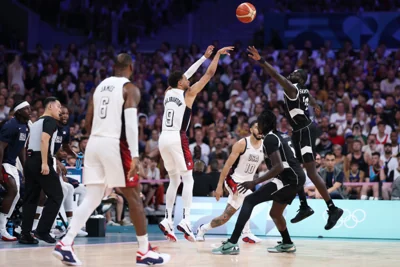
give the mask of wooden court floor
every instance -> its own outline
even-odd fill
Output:
[[[172,257],[170,263],[166,266],[193,267],[199,266],[226,267],[230,266],[257,267],[271,266],[276,267],[294,267],[299,266],[314,267],[329,266],[342,267],[374,266],[385,267],[400,266],[400,242],[390,241],[339,240],[325,239],[293,239],[297,247],[297,252],[293,254],[271,254],[266,251],[267,247],[274,246],[279,238],[266,238],[262,243],[253,245],[247,244],[240,244],[241,251],[240,255],[234,256],[211,255],[211,249],[219,245],[223,238],[219,236],[210,238],[204,243],[190,243],[185,240],[180,240],[176,244],[164,241],[155,241],[151,242],[153,246],[158,246],[161,252],[169,253]],[[91,267],[120,266],[135,266],[135,255],[137,244],[133,242],[123,243],[113,243],[76,245],[75,250],[78,256],[83,262],[83,266]],[[4,248],[0,249],[0,267],[33,267],[64,266],[51,255],[52,247],[20,247]]]

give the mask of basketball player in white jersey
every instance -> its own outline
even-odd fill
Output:
[[[215,195],[217,202],[223,194],[223,183],[229,192],[228,203],[225,210],[222,215],[213,219],[211,222],[200,226],[197,231],[196,240],[201,242],[205,240],[204,236],[206,232],[213,228],[219,227],[227,222],[237,211],[241,207],[246,196],[252,193],[249,189],[243,193],[238,192],[237,188],[238,184],[249,181],[252,181],[256,171],[264,159],[262,134],[259,134],[257,121],[253,121],[250,127],[251,135],[241,139],[233,145],[231,154],[225,164],[220,176]],[[262,240],[252,234],[250,230],[250,222],[248,221],[245,226],[242,233],[242,241],[249,243],[257,243]]]
[[[138,136],[137,107],[140,101],[140,91],[129,80],[133,72],[132,56],[124,53],[118,55],[114,66],[115,76],[107,78],[98,85],[90,102],[86,117],[86,129],[90,136],[86,149],[83,176],[87,189],[87,194],[81,205],[77,209],[65,237],[55,247],[53,255],[67,265],[82,265],[72,249],[74,238],[101,201],[107,186],[111,188],[119,187],[127,200],[130,212],[130,217],[135,228],[139,247],[136,256],[136,264],[141,265],[163,265],[169,261],[170,255],[160,254],[153,250],[148,241],[146,226],[146,220],[141,199],[138,178],[136,172],[138,165]]]
[[[227,54],[234,47],[224,47],[217,52],[207,70],[198,82],[191,86],[188,79],[194,74],[201,64],[200,60],[190,67],[186,73],[178,72],[173,73],[168,77],[168,82],[171,89],[167,90],[164,100],[164,112],[162,126],[162,131],[159,140],[159,149],[170,180],[166,195],[166,214],[165,218],[159,225],[161,230],[170,241],[177,241],[173,228],[172,213],[173,207],[180,182],[182,176],[183,188],[182,194],[183,204],[183,219],[179,224],[177,229],[184,233],[185,238],[191,242],[195,242],[195,237],[192,231],[189,215],[192,201],[193,187],[193,177],[192,173],[193,165],[192,156],[189,147],[188,139],[186,135],[187,128],[190,123],[191,109],[197,95],[201,91],[214,75],[217,68],[220,55]],[[208,46],[205,56],[212,54],[213,46]]]

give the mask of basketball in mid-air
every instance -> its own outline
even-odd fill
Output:
[[[254,6],[250,3],[246,2],[239,5],[236,10],[236,16],[240,22],[241,21],[243,23],[249,23],[253,21],[256,16],[256,10]]]

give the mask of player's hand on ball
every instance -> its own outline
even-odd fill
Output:
[[[217,188],[215,192],[215,197],[218,202],[219,200],[222,196],[223,194],[223,190],[222,186],[217,186]]]
[[[221,48],[217,53],[221,55],[226,55],[224,54],[229,55],[230,55],[229,52],[230,50],[231,52],[234,48],[234,46],[229,46],[227,47]]]
[[[248,181],[246,182],[240,183],[238,186],[238,192],[240,193],[244,193],[248,190],[254,189],[255,185],[254,181]]]
[[[133,158],[131,162],[131,164],[130,169],[128,174],[128,178],[133,177],[138,173],[139,166],[138,165],[138,158]]]
[[[249,57],[257,61],[261,59],[261,57],[259,53],[255,47],[253,46],[249,46],[247,50],[249,52],[248,56],[249,54]]]
[[[204,55],[206,58],[210,58],[210,57],[212,54],[214,50],[214,46],[213,45],[209,45],[211,46],[208,46],[206,51]]]

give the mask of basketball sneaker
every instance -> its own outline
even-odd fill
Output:
[[[300,206],[300,207],[297,214],[296,215],[292,220],[291,218],[291,223],[293,223],[293,224],[301,221],[314,214],[314,212],[312,208],[308,206]]]
[[[285,244],[281,242],[278,242],[278,245],[272,248],[268,248],[267,251],[271,253],[292,253],[296,252],[296,248],[294,244]]]
[[[203,230],[202,227],[205,224],[203,224],[199,226],[197,230],[196,239],[196,241],[200,242],[204,242],[205,241],[205,237],[204,237],[206,233],[207,232]]]
[[[143,254],[139,251],[137,251],[136,258],[136,264],[140,266],[149,265],[163,265],[168,263],[170,259],[170,255],[156,252],[149,244],[149,247],[147,252]]]
[[[174,233],[173,227],[173,223],[168,221],[166,218],[159,223],[159,227],[160,229],[169,241],[176,242],[177,240],[177,239]]]
[[[246,243],[254,244],[256,243],[260,243],[262,240],[254,235],[253,233],[249,232],[247,233],[242,233],[242,241]]]
[[[325,230],[329,230],[333,228],[336,224],[339,219],[340,219],[343,214],[343,210],[339,208],[336,207],[331,210],[328,210],[328,215],[329,215],[327,223],[325,226]]]
[[[219,255],[237,255],[240,253],[240,249],[238,245],[236,244],[231,243],[228,241],[224,241],[220,247],[212,250],[212,254]]]
[[[191,223],[183,219],[179,224],[178,223],[177,229],[184,234],[185,239],[186,239],[191,242],[195,242],[196,239],[192,231]]]
[[[5,229],[1,229],[0,232],[1,238],[3,241],[10,242],[17,241],[17,238],[9,234],[7,230]]]
[[[74,252],[72,245],[68,246],[64,245],[61,241],[59,242],[58,242],[54,249],[52,253],[52,255],[58,259],[64,264],[70,266],[78,266],[82,265],[82,263],[77,257]]]

